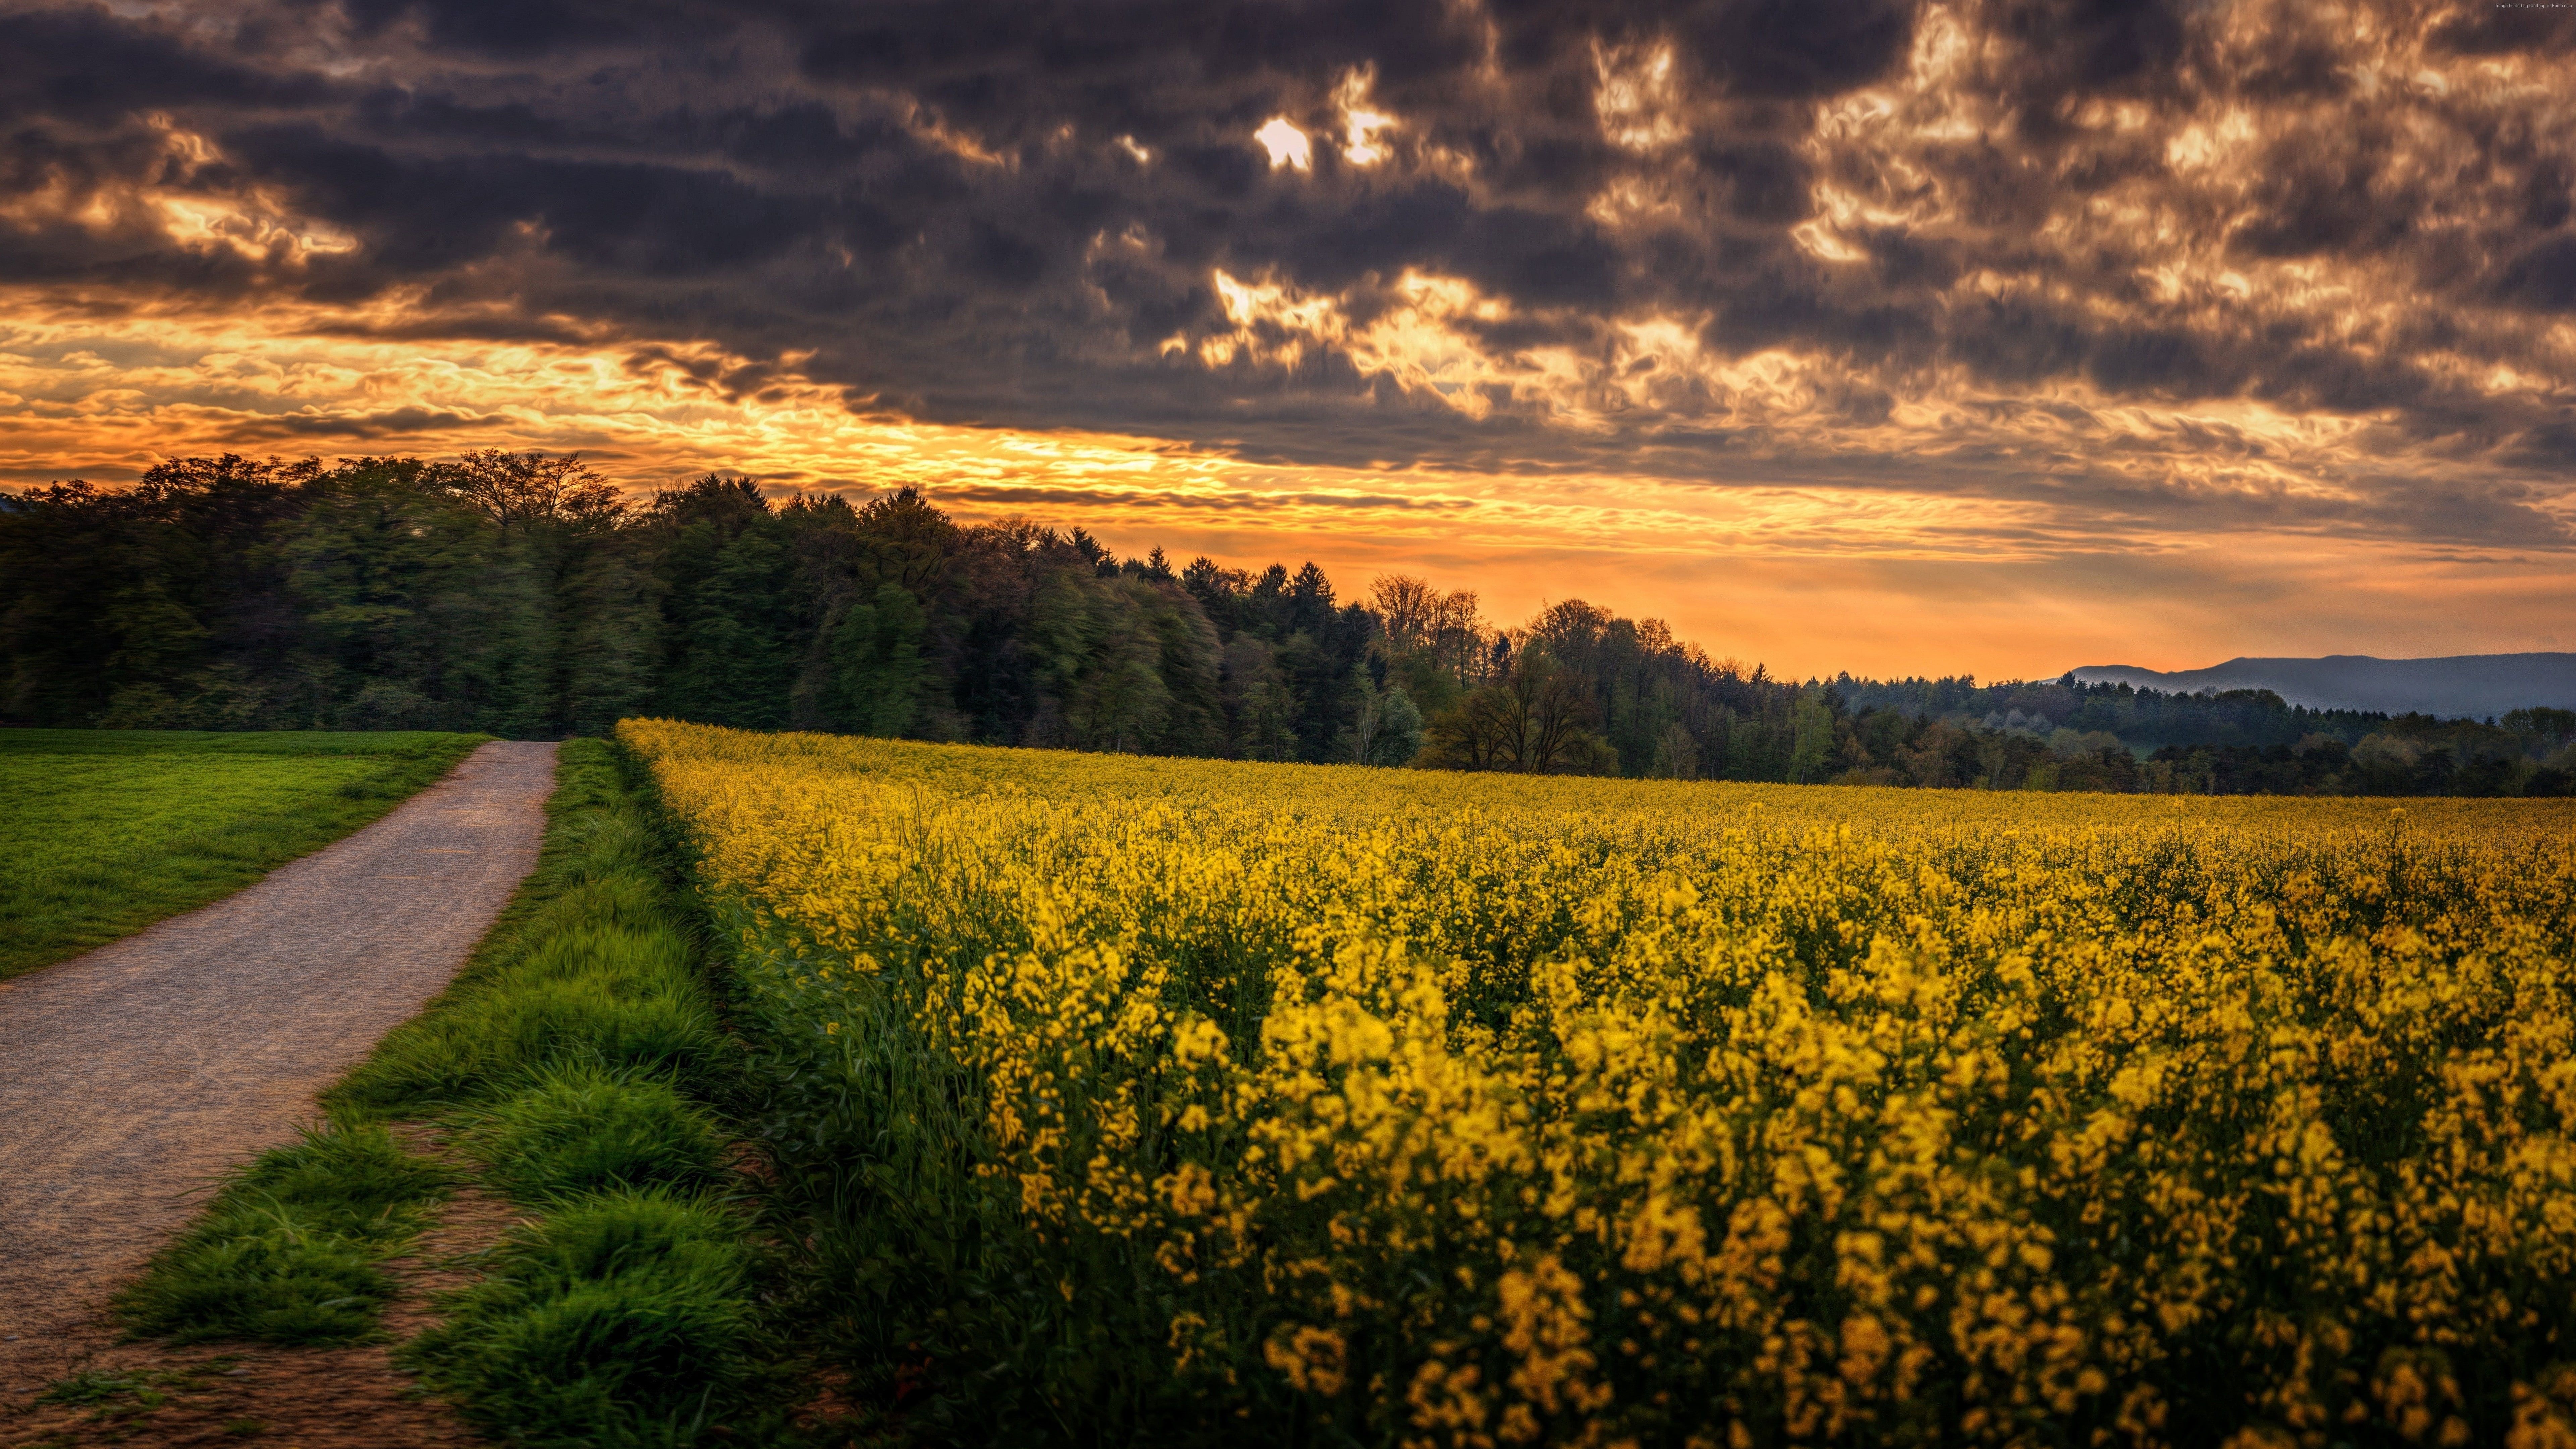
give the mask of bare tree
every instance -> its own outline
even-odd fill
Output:
[[[1551,773],[1573,763],[1592,716],[1588,693],[1579,677],[1560,666],[1545,652],[1524,651],[1507,687],[1523,720],[1517,768],[1527,773]]]
[[[1428,732],[1429,764],[1448,768],[1507,771],[1536,774],[1594,770],[1602,767],[1604,747],[1591,731],[1592,707],[1582,680],[1542,652],[1522,651],[1511,660],[1505,677],[1477,687],[1459,706],[1434,721]]]
[[[578,454],[550,456],[538,452],[512,453],[497,448],[469,452],[447,473],[449,490],[463,503],[489,516],[505,530],[542,521],[589,527],[612,527],[628,510],[622,491],[582,463]]]
[[[1381,576],[1372,582],[1369,598],[1370,606],[1379,617],[1383,634],[1391,648],[1408,652],[1431,646],[1439,610],[1445,600],[1441,593],[1419,577],[1397,574]]]

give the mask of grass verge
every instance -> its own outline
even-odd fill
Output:
[[[350,1342],[368,1337],[395,1286],[379,1261],[409,1243],[450,1188],[451,1172],[401,1148],[384,1128],[325,1125],[308,1130],[298,1144],[266,1153],[235,1174],[203,1215],[119,1298],[119,1312],[132,1332],[183,1343],[246,1338],[301,1346]]]
[[[454,1296],[446,1323],[417,1339],[409,1353],[482,1424],[526,1445],[689,1443],[763,1396],[752,1288],[757,1269],[739,1215],[714,1202],[647,1187],[585,1195],[518,1231],[496,1252],[484,1280]]]
[[[668,861],[610,745],[582,739],[562,745],[541,860],[452,987],[325,1095],[329,1124],[246,1168],[122,1300],[127,1323],[136,1333],[180,1339],[247,1337],[294,1343],[346,1342],[372,1334],[386,1293],[381,1264],[406,1246],[460,1174],[538,1213],[490,1254],[483,1279],[444,1300],[445,1322],[401,1350],[399,1357],[486,1433],[529,1445],[689,1444],[714,1424],[760,1422],[771,1384],[755,1301],[765,1267],[733,1185],[724,1112],[735,1060],[702,978],[692,918],[673,891]],[[399,1149],[385,1124],[426,1119],[456,1132],[458,1165],[438,1165]]]
[[[440,777],[489,736],[414,732],[365,733],[0,730],[0,795],[11,807],[0,815],[0,979],[48,965],[234,892],[284,863],[354,832]]]

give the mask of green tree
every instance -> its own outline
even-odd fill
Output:
[[[854,733],[899,737],[913,728],[926,671],[920,648],[929,620],[919,601],[899,583],[880,584],[871,602],[850,604],[830,634],[836,723]]]
[[[318,480],[309,507],[283,531],[281,552],[288,565],[288,585],[302,615],[304,658],[316,681],[314,726],[370,729],[469,727],[471,711],[447,696],[460,657],[469,659],[492,641],[481,636],[487,617],[450,617],[470,612],[476,591],[489,583],[475,515],[423,490],[410,470],[361,467]]]
[[[1119,620],[1086,664],[1064,708],[1077,745],[1121,753],[1147,751],[1158,743],[1170,711],[1171,696],[1158,671],[1161,654],[1159,642],[1141,617],[1133,613]]]
[[[1790,746],[1789,777],[1793,782],[1814,783],[1824,778],[1826,764],[1835,742],[1834,718],[1820,691],[1810,690],[1801,693],[1791,712],[1792,741]]]
[[[766,528],[748,528],[728,542],[714,544],[707,524],[691,528],[708,532],[690,541],[710,554],[704,573],[679,592],[677,661],[665,686],[666,705],[677,718],[755,729],[778,728],[785,720],[793,661],[785,596],[788,570],[785,550]]]
[[[1141,610],[1155,637],[1158,653],[1156,669],[1167,700],[1158,749],[1170,753],[1207,756],[1224,754],[1226,737],[1217,634],[1188,592],[1180,587],[1166,566],[1147,564],[1122,584]]]
[[[1274,651],[1267,642],[1249,634],[1239,634],[1226,648],[1224,658],[1224,686],[1234,752],[1243,758],[1282,761],[1298,758],[1299,740],[1295,729],[1301,703],[1277,665]]]
[[[638,521],[661,607],[662,677],[657,706],[674,717],[746,728],[777,728],[786,721],[794,672],[811,638],[810,595],[800,587],[788,548],[791,531],[750,480],[711,474],[657,495]]]
[[[1390,679],[1381,687],[1364,664],[1353,667],[1348,693],[1354,704],[1352,723],[1340,736],[1342,757],[1363,765],[1398,766],[1409,763],[1420,751],[1423,740],[1423,718],[1402,686]]]
[[[572,733],[595,736],[607,735],[619,719],[642,714],[649,706],[657,683],[659,607],[653,578],[619,537],[586,543],[566,565],[560,587],[564,630],[560,716],[563,728]]]

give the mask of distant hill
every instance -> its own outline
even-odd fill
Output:
[[[2164,672],[2124,665],[2085,666],[2072,671],[2079,682],[2123,684],[2193,694],[2204,690],[2269,689],[2293,705],[2482,719],[2522,707],[2576,708],[2576,653],[2519,653],[2389,661],[2369,656],[2329,656],[2321,658],[2236,658],[2208,669]]]

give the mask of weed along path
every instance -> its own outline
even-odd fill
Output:
[[[183,1225],[214,1175],[285,1139],[315,1112],[315,1096],[446,984],[535,863],[554,777],[553,744],[492,742],[381,820],[227,898],[61,964],[0,984],[0,1379],[24,1380],[74,1328],[97,1318],[107,1296]]]

